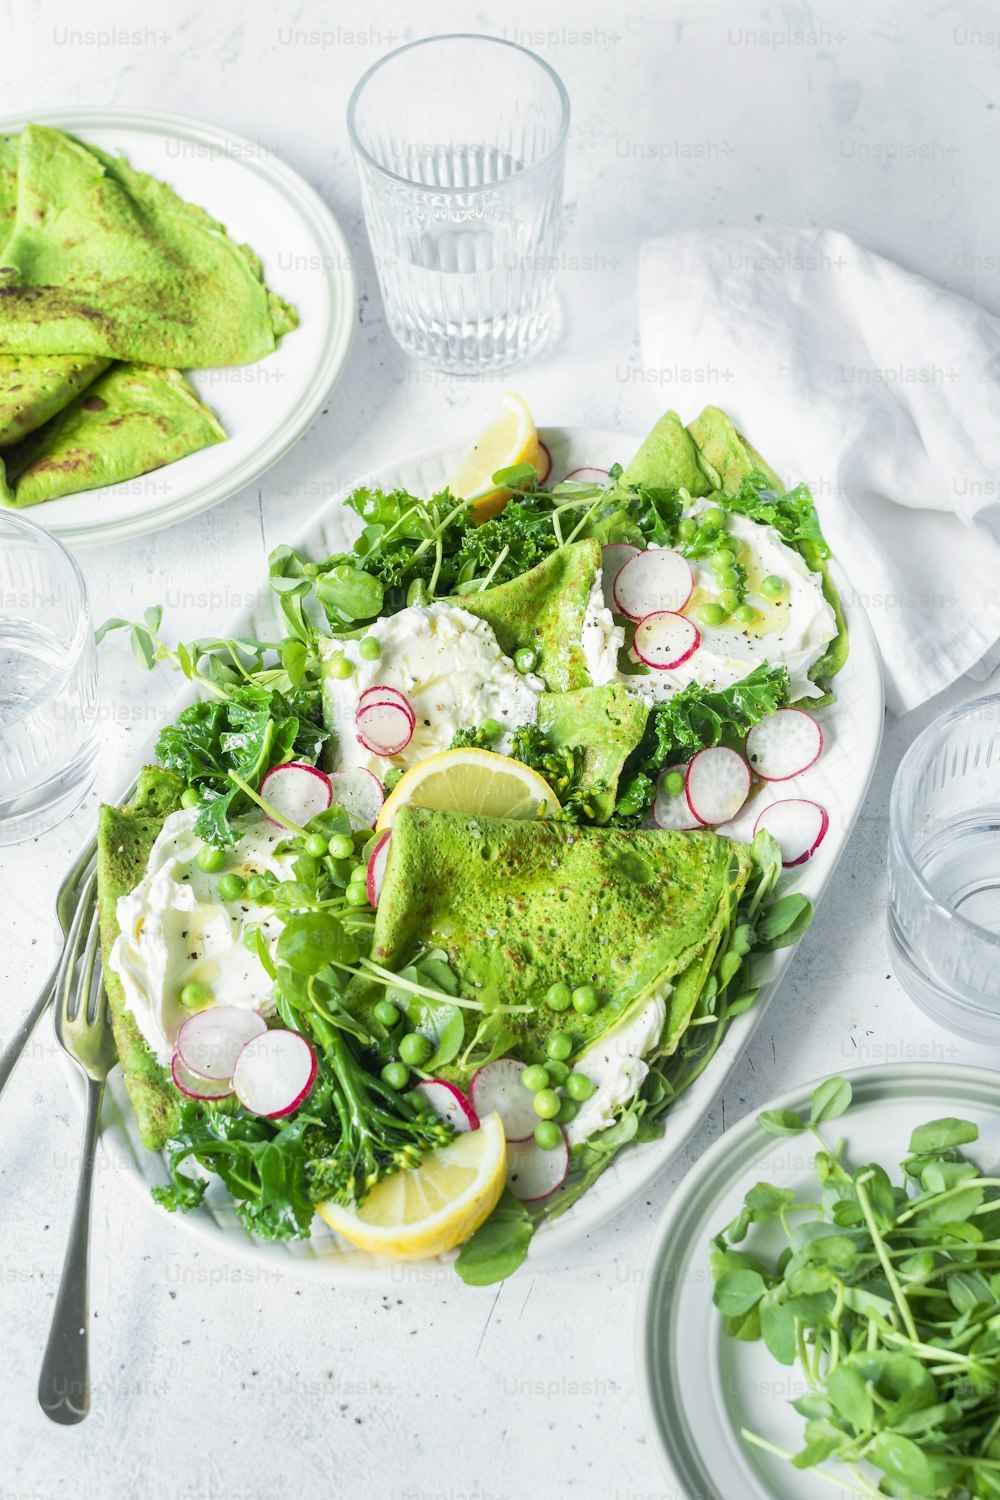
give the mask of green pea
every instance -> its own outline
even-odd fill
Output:
[[[533,1107],[536,1113],[543,1119],[554,1119],[560,1108],[560,1098],[553,1088],[545,1088],[534,1094]]]
[[[693,518],[685,517],[678,524],[677,531],[679,540],[687,542],[693,540],[697,533],[698,528],[697,523]]]
[[[380,641],[374,636],[365,636],[359,642],[358,648],[360,656],[366,660],[374,661],[380,658],[382,650]]]
[[[227,856],[224,850],[210,845],[205,845],[197,852],[196,863],[199,869],[207,873],[218,873],[226,863]]]
[[[725,529],[727,520],[727,513],[720,506],[710,506],[703,511],[701,517],[703,523],[709,530],[720,531]]]
[[[576,1102],[582,1102],[590,1098],[595,1091],[595,1086],[591,1079],[584,1074],[571,1072],[566,1082],[566,1088],[570,1098]]]
[[[535,651],[529,648],[519,648],[514,654],[513,658],[515,667],[519,673],[524,674],[532,672],[536,664],[537,655]]]
[[[731,589],[737,587],[739,583],[739,576],[734,567],[728,566],[716,569],[716,578],[721,588],[726,589]]]
[[[553,1060],[563,1062],[572,1054],[573,1044],[570,1037],[561,1033],[556,1033],[549,1038],[546,1047],[546,1052],[549,1058]]]
[[[246,883],[246,894],[253,903],[262,904],[270,895],[271,883],[264,875],[258,873],[250,876]]]
[[[718,602],[728,615],[732,614],[739,605],[739,596],[736,590],[731,588],[723,590]]]
[[[544,1065],[536,1064],[527,1066],[521,1074],[523,1086],[534,1093],[548,1088],[550,1081],[548,1073]]]
[[[187,786],[181,795],[181,803],[182,807],[189,809],[199,805],[200,800],[200,796],[196,788]]]
[[[433,1051],[433,1046],[431,1042],[422,1032],[413,1032],[405,1034],[398,1045],[401,1059],[411,1067],[419,1067],[429,1060]]]
[[[429,604],[432,597],[427,582],[420,578],[414,578],[408,586],[406,597],[406,603],[408,607],[421,606]]]
[[[354,669],[352,664],[342,652],[330,656],[326,665],[331,677],[342,680],[351,676]]]
[[[481,725],[482,732],[484,737],[491,742],[497,740],[501,737],[503,730],[499,722],[492,718],[486,718]]]
[[[409,1070],[403,1061],[390,1061],[381,1070],[381,1078],[384,1083],[396,1090],[404,1090],[409,1078]]]
[[[345,890],[345,898],[348,905],[358,907],[368,905],[368,897],[365,885],[357,882],[352,881]]]
[[[221,899],[226,902],[237,902],[244,896],[246,887],[244,879],[235,873],[228,873],[221,876],[218,883],[218,892]]]
[[[570,1123],[575,1117],[578,1112],[578,1105],[574,1100],[568,1097],[562,1097],[561,1099],[559,1112],[556,1118],[557,1123],[562,1126]]]
[[[719,627],[725,622],[726,614],[719,603],[710,602],[701,606],[698,611],[699,619],[706,625],[710,627]]]
[[[734,610],[733,617],[739,624],[747,626],[754,624],[758,619],[757,611],[751,606],[747,604],[743,604]]]
[[[563,1144],[563,1134],[558,1124],[553,1119],[546,1119],[539,1122],[534,1131],[534,1138],[537,1145],[544,1150],[552,1150],[557,1149]]]
[[[572,1006],[580,1015],[591,1015],[598,1009],[600,1002],[596,989],[591,985],[585,985],[576,988],[572,994]]]
[[[391,792],[404,774],[402,768],[398,767],[391,767],[385,774],[383,780],[383,784],[387,793]]]
[[[328,847],[330,855],[337,859],[350,858],[354,852],[354,845],[352,837],[347,834],[334,834],[329,841]]]
[[[365,887],[367,882],[367,866],[363,863],[356,863],[352,866],[349,878],[349,884]]]
[[[664,779],[664,787],[666,791],[672,795],[679,795],[684,792],[685,784],[685,777],[683,772],[676,770],[667,773]]]
[[[204,1005],[209,997],[209,993],[206,986],[198,982],[192,981],[185,984],[180,992],[180,1004],[188,1009],[196,1009]]]
[[[569,1008],[572,998],[570,989],[567,984],[561,982],[552,984],[546,993],[545,1002],[549,1009],[558,1012],[562,1012]]]
[[[545,1066],[551,1083],[557,1087],[565,1083],[570,1071],[568,1064],[563,1061],[552,1059]]]
[[[329,852],[329,846],[328,842],[322,835],[316,834],[307,835],[305,842],[305,846],[307,853],[316,858],[321,858]]]
[[[717,549],[713,554],[713,568],[724,568],[731,567],[735,563],[736,557],[734,552],[730,546],[726,545]]]
[[[784,594],[787,588],[786,581],[778,575],[768,575],[761,581],[760,590],[765,597],[776,598]]]
[[[400,1012],[394,1004],[387,1000],[378,1001],[374,1008],[374,1015],[381,1025],[388,1029],[392,1029],[398,1024],[400,1017]]]

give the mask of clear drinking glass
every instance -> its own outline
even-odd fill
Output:
[[[561,80],[541,58],[513,43],[478,35],[446,35],[408,44],[379,61],[358,81],[348,106],[348,127],[358,169],[367,226],[390,331],[406,352],[446,371],[470,374],[508,366],[538,347],[547,332],[560,230],[569,99]]]
[[[933,723],[910,746],[897,772],[890,801],[889,881],[889,944],[897,979],[917,1005],[941,1023],[974,1040],[1000,1042],[1000,695],[989,695],[949,713]]]
[[[91,786],[96,773],[98,697],[93,628],[83,579],[75,560],[48,532],[19,516],[0,511],[0,845],[13,844],[46,831],[74,810]]]

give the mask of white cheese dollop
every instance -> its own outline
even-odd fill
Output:
[[[510,751],[512,731],[521,725],[537,722],[537,695],[545,686],[536,675],[519,673],[500,648],[490,624],[451,603],[436,602],[428,606],[412,606],[373,624],[365,634],[378,640],[382,651],[375,661],[361,656],[358,640],[324,639],[320,653],[326,658],[342,653],[352,665],[352,673],[343,679],[324,672],[324,716],[336,739],[332,749],[334,768],[362,766],[381,778],[391,766],[405,768],[448,748],[457,729],[479,726],[490,717],[500,724],[504,735],[491,747],[501,753]],[[404,692],[417,718],[410,742],[401,753],[388,760],[373,754],[359,741],[356,722],[359,700],[366,689],[380,684]]]
[[[666,1016],[666,999],[671,987],[667,985],[653,995],[646,1004],[613,1027],[583,1052],[573,1065],[573,1070],[588,1076],[596,1086],[595,1091],[580,1107],[576,1115],[565,1129],[571,1147],[582,1143],[595,1133],[612,1125],[617,1113],[635,1097],[650,1070],[642,1058],[656,1046],[662,1034]]]
[[[187,982],[201,982],[209,990],[214,1003],[244,1007],[266,1016],[273,1012],[273,983],[257,956],[242,945],[247,927],[260,924],[270,947],[276,940],[282,925],[272,913],[247,901],[221,902],[217,889],[220,876],[230,871],[245,877],[268,870],[283,878],[291,878],[290,860],[283,863],[273,856],[274,845],[288,834],[262,818],[237,820],[238,841],[220,872],[208,874],[199,869],[195,859],[205,843],[194,831],[198,807],[169,814],[151,850],[145,873],[136,887],[117,902],[119,932],[109,963],[122,982],[126,1001],[147,1044],[164,1066],[170,1063],[180,1026],[191,1012],[181,1006],[179,996]]]
[[[605,603],[602,576],[602,572],[599,568],[588,601],[582,628],[581,643],[588,671],[594,686],[605,685],[618,679],[618,654],[624,643],[624,628],[615,624],[612,612]]]

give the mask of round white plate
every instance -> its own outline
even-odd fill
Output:
[[[139,536],[188,518],[224,500],[257,478],[292,447],[315,419],[347,360],[355,321],[355,278],[347,240],[327,206],[299,175],[264,147],[214,126],[178,115],[102,107],[73,107],[0,118],[0,134],[16,131],[30,121],[56,126],[111,152],[124,154],[135,167],[165,181],[183,197],[208,210],[238,242],[249,244],[261,258],[268,286],[296,307],[301,322],[269,357],[245,366],[187,372],[200,397],[215,411],[229,436],[227,440],[134,480],[45,503],[31,510],[30,516],[71,545],[85,546]]]
[[[789,1404],[807,1389],[798,1367],[781,1366],[761,1343],[743,1343],[727,1336],[713,1303],[709,1241],[737,1215],[747,1191],[760,1180],[807,1193],[815,1180],[812,1169],[815,1145],[810,1136],[776,1138],[763,1131],[752,1114],[725,1133],[699,1160],[680,1185],[658,1227],[645,1272],[637,1317],[637,1360],[640,1392],[648,1431],[671,1486],[670,1500],[816,1500],[821,1491],[847,1498],[853,1491],[828,1484],[740,1440],[743,1426],[792,1453],[803,1447],[804,1421]],[[977,1123],[981,1139],[968,1152],[992,1176],[1000,1166],[1000,1093],[994,1072],[956,1065],[900,1064],[848,1071],[855,1098],[847,1114],[820,1128],[832,1144],[844,1137],[848,1161],[881,1163],[896,1183],[913,1127],[936,1118],[955,1116]],[[816,1079],[770,1102],[767,1108],[807,1111]],[[766,1226],[754,1226],[740,1248],[751,1253],[756,1243],[768,1255],[785,1240],[769,1241]],[[822,1467],[835,1477],[835,1464]]]
[[[852,643],[848,663],[837,679],[837,702],[820,711],[826,743],[821,759],[795,783],[783,783],[782,796],[807,795],[823,803],[830,813],[830,831],[816,855],[789,882],[818,902],[829,881],[862,804],[877,757],[883,725],[883,691],[878,656],[867,618],[853,601],[854,591],[842,588]],[[794,950],[786,949],[766,957],[764,989],[754,1007],[734,1022],[712,1063],[668,1115],[663,1139],[624,1150],[585,1197],[556,1222],[545,1222],[535,1235],[529,1258],[562,1251],[611,1217],[647,1187],[685,1145],[709,1111],[755,1029]],[[243,1232],[220,1189],[199,1212],[177,1216],[178,1224],[213,1241],[221,1250],[323,1281],[380,1286],[454,1276],[445,1259],[410,1265],[388,1264],[347,1246],[319,1223],[309,1241],[274,1246],[253,1241]],[[563,427],[540,429],[551,454],[556,477],[588,464],[605,468],[631,456],[642,439],[610,430]],[[360,477],[357,481],[427,496],[444,487],[466,445],[433,449]],[[121,1160],[126,1173],[148,1193],[148,1185],[166,1180],[161,1159],[140,1146],[127,1102],[113,1114],[105,1108],[104,1142]],[[338,496],[319,510],[299,536],[288,539],[297,549],[322,556],[345,547],[361,527]],[[232,621],[205,621],[206,631],[268,639],[275,625],[270,599]],[[180,695],[169,717],[173,718],[193,695]],[[152,759],[153,734],[139,761]],[[262,580],[260,598],[268,599]]]

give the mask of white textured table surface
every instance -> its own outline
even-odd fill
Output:
[[[703,392],[641,377],[635,321],[635,259],[644,236],[671,227],[793,222],[834,226],[1000,311],[1000,227],[990,169],[1000,142],[995,16],[990,5],[747,3],[577,4],[384,4],[377,8],[276,3],[23,5],[6,0],[0,11],[0,99],[5,112],[74,103],[116,103],[192,113],[271,146],[319,188],[358,250],[359,301],[356,343],[340,386],[311,433],[262,483],[196,520],[131,544],[82,553],[96,620],[164,601],[169,629],[184,638],[203,633],[258,583],[266,554],[320,499],[377,462],[479,428],[508,382],[524,392],[540,420],[644,430],[667,404],[693,413]],[[859,1064],[904,1058],[983,1061],[983,1053],[926,1023],[890,979],[884,945],[886,806],[892,775],[904,746],[944,702],[890,726],[869,801],[824,905],[747,1056],[685,1158],[640,1202],[562,1263],[527,1269],[501,1289],[456,1292],[402,1285],[393,1295],[334,1291],[261,1276],[203,1249],[100,1169],[93,1229],[93,1415],[79,1429],[54,1429],[38,1411],[34,1391],[63,1251],[80,1131],[46,1025],[41,1028],[0,1109],[0,1324],[3,1328],[4,1418],[0,1428],[0,1500],[82,1496],[249,1500],[324,1494],[392,1500],[493,1500],[574,1495],[633,1500],[668,1496],[643,1433],[633,1367],[633,1305],[653,1222],[679,1176],[721,1129],[791,1082]],[[501,383],[451,381],[410,366],[386,337],[343,127],[348,92],[363,68],[402,39],[466,27],[538,47],[563,75],[573,101],[559,335],[545,356]],[[96,797],[65,826],[1,859],[0,1033],[5,1037],[37,989],[55,948],[52,902],[62,869],[91,829]],[[156,723],[175,683],[138,674],[122,639],[101,651],[106,748],[98,792],[116,784],[136,742]],[[949,704],[982,690],[960,683]]]

